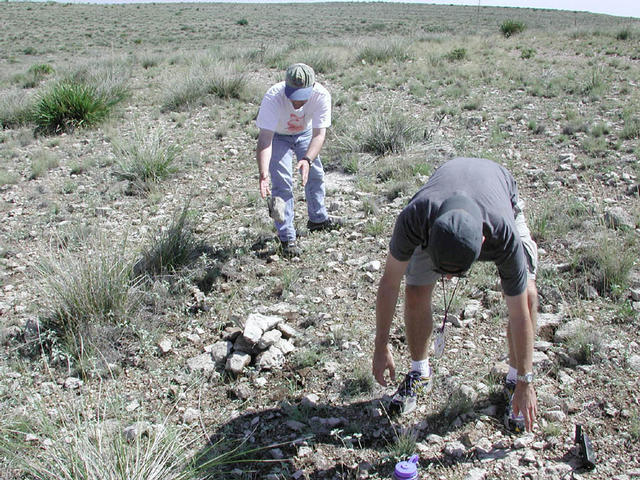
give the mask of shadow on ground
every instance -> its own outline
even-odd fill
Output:
[[[207,477],[221,478],[231,474],[243,479],[288,478],[295,472],[304,472],[300,478],[337,479],[360,478],[363,471],[385,478],[391,477],[395,463],[401,456],[415,453],[415,441],[423,441],[431,432],[441,435],[464,426],[475,419],[474,415],[458,417],[464,419],[452,423],[446,408],[425,417],[416,418],[416,425],[402,425],[387,416],[384,399],[377,398],[372,400],[330,405],[281,402],[279,407],[245,413],[219,426],[210,436],[210,443],[196,455],[195,460]],[[452,458],[439,451],[432,456],[424,455],[420,461],[421,468],[439,467],[472,461],[476,457],[473,451],[461,458]],[[485,404],[472,406],[472,411],[480,408]],[[402,451],[402,444],[409,445],[406,452]]]

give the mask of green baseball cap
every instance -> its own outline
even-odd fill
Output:
[[[289,66],[286,72],[285,83],[285,94],[290,100],[299,101],[308,100],[312,93],[315,82],[315,73],[311,67],[302,63],[297,63]]]

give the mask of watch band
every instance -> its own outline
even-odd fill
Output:
[[[304,160],[308,162],[310,167],[312,163],[312,161],[309,157],[305,155],[305,156],[302,157],[301,160]]]
[[[534,375],[532,372],[528,372],[523,375],[517,375],[517,381],[523,382],[526,383],[532,383],[534,379]]]

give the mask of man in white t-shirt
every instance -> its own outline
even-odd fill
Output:
[[[325,140],[326,130],[331,124],[331,97],[326,88],[316,81],[313,69],[307,65],[299,63],[291,65],[287,70],[285,80],[274,85],[264,95],[256,121],[259,131],[256,154],[259,171],[259,183],[260,193],[263,198],[270,194],[269,181],[269,174],[272,182],[273,197],[280,197],[285,204],[283,221],[275,220],[275,224],[282,248],[283,255],[290,257],[298,256],[301,252],[296,242],[296,233],[294,225],[292,152],[296,154],[297,162],[294,169],[300,171],[305,192],[309,219],[307,225],[309,231],[331,230],[340,226],[342,222],[338,219],[329,217],[324,204],[325,191],[324,184],[324,172],[319,153]]]

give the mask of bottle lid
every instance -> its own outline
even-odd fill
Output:
[[[419,459],[418,455],[414,455],[407,461],[398,462],[395,467],[394,477],[398,480],[406,480],[414,478],[417,478],[417,464]]]

